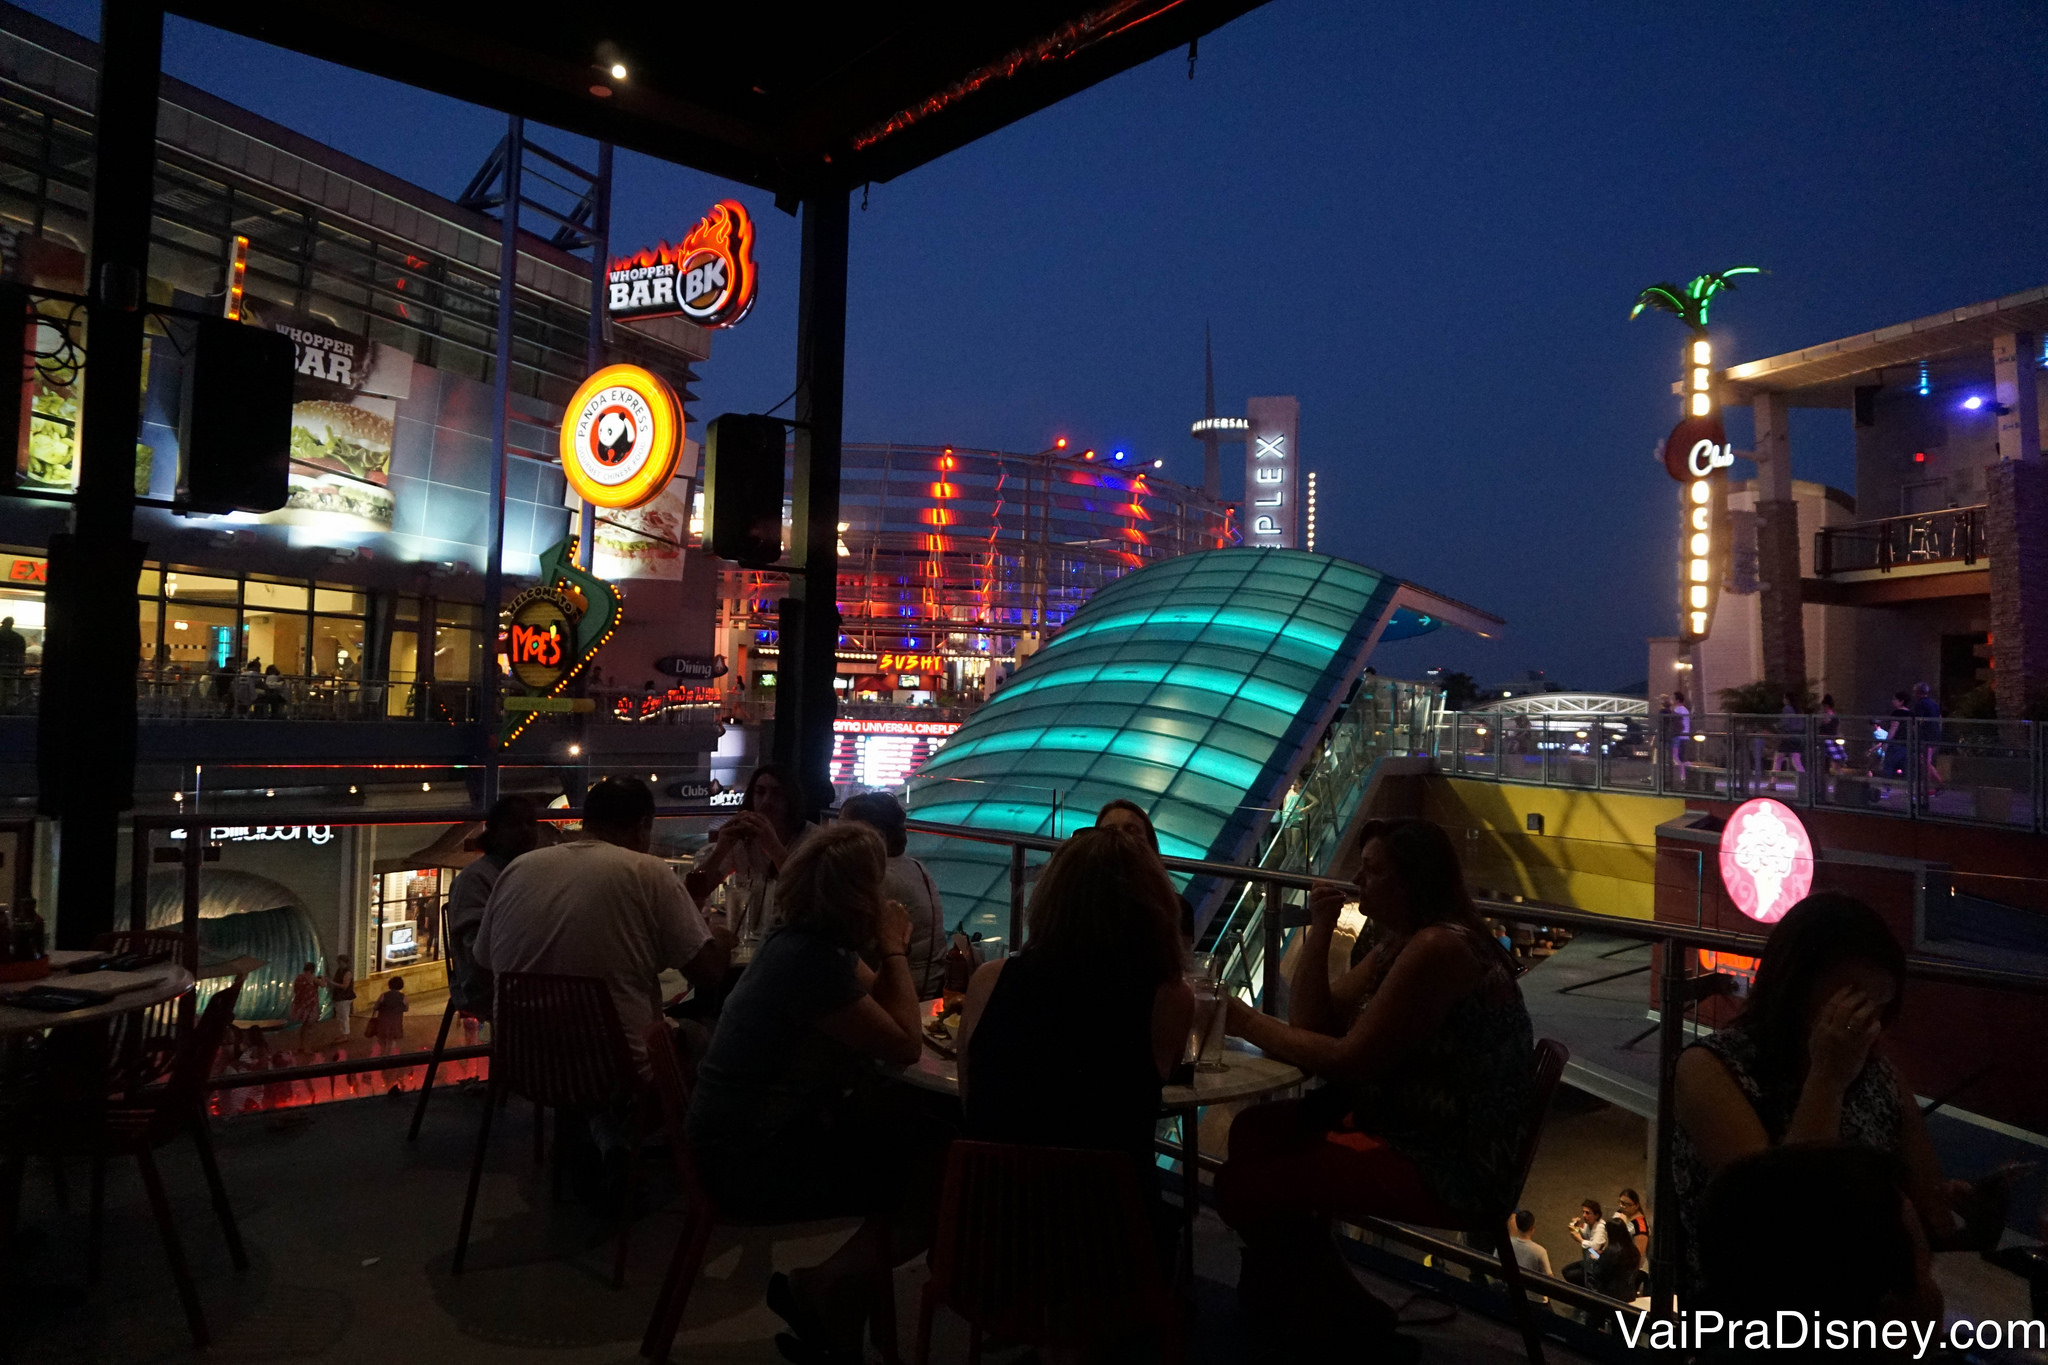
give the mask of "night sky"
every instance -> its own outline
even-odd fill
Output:
[[[1676,628],[1672,485],[1649,455],[1676,418],[1682,327],[1668,316],[1626,317],[1643,285],[1743,263],[1772,271],[1716,302],[1719,362],[1769,355],[2048,283],[2048,110],[2040,82],[2048,9],[2037,4],[1360,6],[1335,0],[1278,0],[1203,40],[1194,81],[1176,52],[885,186],[854,216],[847,437],[1039,450],[1057,436],[1164,460],[1168,476],[1199,482],[1202,327],[1214,327],[1220,411],[1236,413],[1249,394],[1297,394],[1304,456],[1324,490],[1319,545],[1507,617],[1500,642],[1444,634],[1382,651],[1380,671],[1412,675],[1441,663],[1493,682],[1536,667],[1577,688],[1625,687],[1646,676],[1644,637]],[[168,73],[445,195],[457,193],[503,131],[503,116],[172,19],[165,34]],[[717,197],[739,197],[760,221],[761,301],[742,327],[718,334],[691,419],[767,407],[791,389],[798,230],[763,194],[636,155],[620,155],[614,246],[676,237]],[[1854,486],[1847,414],[1795,415],[1796,475]],[[93,35],[97,4],[30,0],[29,9]],[[554,151],[584,151],[576,138],[537,133]]]

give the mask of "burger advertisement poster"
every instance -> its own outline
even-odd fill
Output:
[[[601,508],[597,515],[595,539],[595,573],[608,580],[635,579],[663,579],[680,582],[683,575],[683,549],[687,540],[697,456],[697,442],[683,441],[683,453],[672,481],[649,502],[633,508]],[[573,507],[579,500],[572,491],[566,499]]]
[[[390,530],[394,503],[388,486],[398,400],[410,396],[413,360],[402,349],[341,330],[328,321],[298,312],[264,317],[259,323],[293,338],[296,374],[291,437],[290,486],[286,508],[265,518],[286,523],[340,518],[368,531]]]

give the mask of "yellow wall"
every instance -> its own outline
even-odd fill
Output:
[[[1683,799],[1504,784],[1434,776],[1425,783],[1424,814],[1446,828],[1460,848],[1475,894],[1515,895],[1592,912],[1646,920],[1654,917],[1656,826],[1683,813]],[[1544,833],[1528,832],[1527,815],[1542,814]]]

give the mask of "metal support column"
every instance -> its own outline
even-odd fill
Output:
[[[517,283],[517,241],[523,155],[523,119],[513,115],[508,121],[502,177],[502,216],[495,340],[490,493],[487,503],[486,567],[482,623],[485,648],[479,690],[479,730],[483,777],[481,804],[487,807],[497,799],[499,783],[498,711],[501,687],[497,638],[503,609],[503,546],[507,487],[510,378],[513,361],[514,302]]]
[[[592,241],[589,322],[587,340],[586,368],[592,374],[604,364],[605,331],[613,146],[609,143],[599,143],[597,176],[592,188]],[[587,501],[582,503],[578,518],[578,561],[585,570],[594,572],[596,507]]]
[[[1650,1254],[1650,1313],[1663,1317],[1672,1311],[1682,1253],[1678,1200],[1673,1173],[1675,1117],[1675,1067],[1684,1042],[1684,1013],[1689,993],[1685,968],[1686,950],[1668,938],[1659,945],[1661,961],[1656,1152],[1653,1213],[1656,1219]]]
[[[88,370],[81,414],[80,480],[72,530],[50,537],[45,645],[39,717],[39,801],[41,811],[59,819],[57,947],[88,947],[97,934],[114,929],[120,815],[132,807],[136,746],[136,670],[141,648],[136,584],[146,547],[133,539],[133,476],[143,380],[144,305],[152,214],[163,22],[162,6],[133,0],[103,0],[101,20],[101,63],[96,104],[90,230]]]
[[[1267,882],[1264,889],[1262,968],[1261,1007],[1264,1013],[1277,1017],[1281,1014],[1281,962],[1285,927],[1283,917],[1285,907],[1282,888],[1278,882]]]
[[[1010,908],[1007,930],[1006,953],[1014,953],[1022,947],[1026,929],[1025,862],[1025,848],[1021,845],[1011,845],[1009,874]]]
[[[793,765],[803,779],[811,805],[831,801],[830,764],[836,703],[833,688],[840,620],[837,604],[837,551],[841,469],[849,220],[849,195],[843,190],[826,186],[803,200],[790,559],[794,568],[781,614],[779,673],[773,751],[777,760]]]

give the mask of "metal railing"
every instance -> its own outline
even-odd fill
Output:
[[[1686,1010],[1725,992],[1731,980],[1719,973],[1691,971],[1701,952],[1759,957],[1767,941],[1761,937],[1526,903],[1481,899],[1477,905],[1484,915],[1503,922],[1587,932],[1652,944],[1660,953],[1656,968],[1660,1002],[1681,1001],[1681,1007],[1657,1012],[1657,1114],[1671,1114],[1677,1057],[1699,1028],[1686,1020]],[[1281,993],[1280,965],[1287,934],[1306,922],[1301,894],[1321,879],[1291,871],[1166,856],[1168,870],[1241,883],[1262,889],[1264,950],[1254,1002],[1268,1013],[1277,1013]],[[1673,1174],[1672,1124],[1659,1122],[1655,1129],[1657,1143],[1650,1270],[1652,1313],[1670,1313],[1683,1254]],[[913,820],[909,827],[921,833],[1007,847],[1010,852],[1010,903],[1006,939],[1013,949],[1024,945],[1026,852],[1058,849],[1060,841],[1044,837],[999,833]],[[1919,980],[2048,997],[2048,974],[2003,971],[1917,955],[1907,957],[1907,976]],[[1435,1240],[1402,1229],[1402,1241]],[[1602,1299],[1594,1306],[1627,1307]]]
[[[1922,717],[1695,714],[1682,723],[1669,717],[1546,716],[1518,726],[1520,718],[1473,712],[1447,712],[1436,726],[1435,756],[1439,771],[1449,776],[1593,790],[1740,800],[1769,795],[1794,806],[1853,810],[1905,819],[1929,819],[2037,832],[2048,830],[2048,726],[2038,722]]]
[[[1952,563],[1971,567],[1986,556],[1986,506],[1979,506],[1897,516],[1823,528],[1815,532],[1815,575],[1823,579],[1839,573],[1876,571],[1889,574],[1895,567]]]

